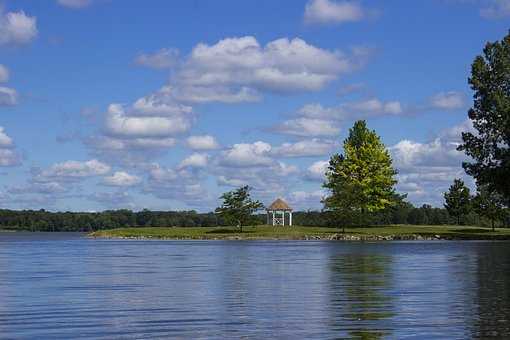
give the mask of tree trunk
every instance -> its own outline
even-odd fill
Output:
[[[460,215],[458,215],[457,218],[457,225],[461,226],[460,225]]]
[[[494,233],[495,229],[495,226],[494,219],[491,219],[492,230]]]

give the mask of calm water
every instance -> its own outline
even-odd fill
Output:
[[[105,338],[270,338],[347,338],[354,337],[377,338],[464,338],[493,336],[510,337],[510,242],[343,243],[339,242],[154,241],[90,240],[78,234],[14,234],[0,233],[0,338]]]

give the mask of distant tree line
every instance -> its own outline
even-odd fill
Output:
[[[230,221],[223,218],[220,214],[211,213],[199,213],[195,211],[154,211],[144,210],[136,212],[129,210],[111,210],[100,212],[53,212],[42,210],[19,210],[0,210],[0,229],[34,231],[75,231],[86,232],[104,229],[110,229],[126,227],[209,227],[233,225]],[[415,225],[440,225],[457,224],[458,217],[449,214],[446,208],[437,208],[427,205],[416,207],[407,202],[401,201],[399,204],[375,213],[366,213],[365,221],[366,225],[410,224]],[[336,227],[341,226],[345,221],[337,218],[335,214],[327,211],[295,211],[293,215],[294,225],[311,226],[327,226]],[[478,214],[474,210],[460,217],[461,224],[472,225],[491,226],[491,220]],[[266,214],[257,214],[252,216],[250,221],[246,221],[245,225],[261,225],[266,223]],[[498,225],[508,227],[510,223],[508,210],[506,210],[504,219],[498,220]]]

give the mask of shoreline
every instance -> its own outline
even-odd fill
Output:
[[[510,240],[510,229],[499,229],[494,232],[487,228],[469,227],[435,226],[399,226],[371,227],[347,229],[344,234],[338,228],[314,227],[279,227],[257,226],[255,227],[245,227],[242,232],[235,228],[227,228],[217,227],[213,228],[201,227],[179,228],[168,227],[136,228],[124,228],[98,231],[87,234],[87,237],[95,239],[156,240],[212,240],[255,241],[268,240],[295,241],[300,240],[362,242],[387,241],[426,241],[449,240],[502,240]]]

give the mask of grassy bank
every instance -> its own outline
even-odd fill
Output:
[[[340,228],[310,227],[295,226],[289,227],[256,226],[244,227],[242,233],[238,228],[230,227],[222,227],[212,228],[200,227],[180,228],[176,227],[166,228],[157,227],[151,228],[126,228],[98,231],[90,234],[91,237],[110,238],[142,238],[165,239],[273,239],[291,240],[312,239],[367,240],[422,239],[510,239],[510,229],[497,229],[493,233],[490,228],[459,226],[420,226],[400,225],[398,226],[366,227],[362,228],[347,228],[345,235]]]

